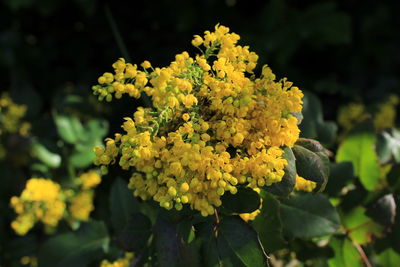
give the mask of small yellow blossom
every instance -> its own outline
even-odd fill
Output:
[[[101,178],[99,174],[95,171],[91,171],[81,174],[80,179],[82,183],[82,190],[87,190],[95,187],[101,182]]]
[[[146,69],[151,68],[151,63],[150,62],[146,60],[147,61],[144,61],[141,65],[142,67]]]

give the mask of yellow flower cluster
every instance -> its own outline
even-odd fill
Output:
[[[167,209],[182,209],[183,204],[189,204],[191,208],[200,211],[203,216],[214,214],[214,208],[221,205],[221,197],[225,192],[236,193],[238,186],[248,186],[252,188],[259,188],[281,181],[287,161],[283,157],[282,146],[293,146],[299,136],[298,121],[294,115],[302,110],[302,92],[285,79],[277,81],[270,68],[265,65],[262,69],[262,74],[257,78],[254,73],[258,58],[257,54],[250,51],[248,46],[237,45],[239,35],[229,32],[229,28],[217,25],[214,32],[206,31],[203,37],[196,35],[192,42],[202,53],[193,57],[186,52],[176,55],[174,60],[168,67],[154,68],[147,61],[142,64],[143,71],[121,59],[113,64],[115,73],[104,73],[93,88],[95,94],[99,95],[99,99],[110,100],[114,97],[119,98],[124,94],[137,98],[143,93],[151,97],[153,108],[138,108],[132,117],[126,117],[122,127],[125,133],[117,133],[114,138],[107,138],[105,147],[95,147],[96,159],[94,164],[107,166],[119,160],[119,165],[126,170],[135,170],[129,185],[135,195],[145,200],[151,198]]]
[[[17,234],[24,235],[32,228],[37,221],[41,221],[43,224],[51,229],[57,226],[59,220],[63,217],[66,205],[61,189],[60,185],[50,180],[41,178],[33,178],[28,180],[25,188],[20,197],[12,197],[10,202],[15,211],[18,215],[16,219],[10,224]]]
[[[345,106],[340,108],[338,116],[338,122],[341,127],[347,132],[353,128],[356,124],[361,122],[367,118],[372,116],[373,120],[374,128],[378,131],[394,127],[396,119],[396,109],[399,102],[399,97],[395,95],[391,95],[387,101],[379,105],[378,106],[375,112],[371,114],[367,112],[366,108],[363,104],[359,103],[351,103]]]
[[[399,97],[395,95],[391,95],[387,101],[381,105],[380,104],[379,109],[377,113],[375,114],[373,124],[374,122],[375,129],[380,130],[391,128],[395,125],[396,117],[396,108],[399,102]]]
[[[36,222],[41,222],[45,225],[46,230],[50,232],[55,229],[61,219],[65,218],[70,221],[88,221],[90,213],[94,208],[93,203],[93,198],[94,194],[93,189],[101,180],[100,176],[94,171],[90,171],[81,175],[78,179],[77,184],[80,188],[74,190],[70,189],[63,190],[59,184],[48,179],[40,178],[32,178],[27,181],[25,188],[19,197],[15,196],[11,198],[10,203],[15,212],[19,215],[10,225],[18,235],[24,235],[34,226]]]
[[[315,182],[308,180],[307,180],[302,177],[298,175],[296,175],[296,177],[295,190],[302,191],[311,192],[315,189],[317,184]]]
[[[88,221],[90,214],[94,209],[93,201],[94,195],[94,188],[101,182],[101,178],[97,171],[92,170],[87,172],[80,175],[76,182],[80,186],[80,190],[78,192],[71,194],[71,197],[69,199],[70,204],[68,208],[70,215],[70,219],[72,222],[77,221]]]
[[[123,258],[121,258],[113,262],[109,262],[108,260],[103,260],[100,265],[100,267],[129,267],[133,258],[134,258],[134,255],[135,254],[127,252],[129,253],[125,253],[125,257]]]
[[[25,116],[27,108],[25,105],[21,105],[15,104],[9,96],[9,95],[5,93],[0,98],[0,135],[4,133],[17,133],[23,136],[27,136],[31,125],[27,122],[23,122],[21,118]]]

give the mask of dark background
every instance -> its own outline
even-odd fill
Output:
[[[281,0],[263,1],[243,1],[237,0],[215,1],[211,0],[195,1],[112,1],[80,0],[69,1],[1,0],[0,5],[0,78],[3,90],[10,90],[19,101],[35,107],[30,109],[31,115],[50,109],[57,94],[75,93],[88,96],[91,87],[103,72],[112,70],[111,64],[120,57],[127,57],[135,64],[147,59],[155,66],[164,66],[174,59],[175,54],[185,50],[195,53],[189,42],[194,34],[201,34],[206,30],[212,30],[215,24],[221,23],[240,35],[242,45],[250,45],[251,49],[260,55],[259,68],[264,64],[270,65],[279,78],[286,77],[302,89],[317,93],[324,106],[325,116],[335,120],[337,105],[359,98],[367,102],[375,101],[391,92],[399,92],[400,46],[399,21],[396,17],[400,9],[397,1],[354,1],[285,1]],[[120,35],[122,42],[118,42],[116,35]]]

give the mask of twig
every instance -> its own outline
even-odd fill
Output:
[[[369,261],[369,260],[361,246],[352,240],[352,243],[355,248],[356,248],[360,255],[362,260],[364,263],[366,267],[372,267],[372,265]]]

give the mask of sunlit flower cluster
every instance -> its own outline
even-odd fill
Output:
[[[64,189],[57,183],[49,179],[41,178],[32,178],[28,180],[24,189],[19,197],[15,196],[10,199],[10,204],[17,214],[17,218],[10,225],[18,235],[24,235],[38,222],[42,222],[47,232],[51,232],[55,230],[60,220],[64,218],[71,222],[80,221],[88,221],[90,213],[94,208],[93,203],[93,197],[94,193],[92,189],[101,181],[100,177],[94,170],[81,175],[77,180],[77,184],[81,188]]]
[[[299,136],[298,121],[295,114],[301,112],[303,92],[286,79],[277,81],[270,68],[265,65],[262,69],[262,73],[258,78],[254,72],[258,58],[257,54],[250,51],[248,46],[236,45],[241,36],[229,32],[229,28],[217,25],[214,32],[206,31],[203,36],[195,35],[192,44],[202,52],[193,58],[186,52],[176,55],[174,60],[169,66],[161,68],[153,68],[148,60],[141,64],[142,70],[121,58],[113,64],[114,73],[104,73],[98,80],[99,84],[93,87],[94,92],[101,99],[119,98],[124,94],[137,98],[144,94],[151,98],[152,107],[138,108],[132,117],[124,118],[123,133],[116,133],[114,138],[106,138],[105,147],[95,147],[96,159],[94,164],[106,166],[118,162],[122,169],[134,171],[129,185],[134,191],[134,195],[146,200],[151,198],[167,209],[182,209],[184,203],[206,216],[214,213],[214,208],[221,205],[221,196],[227,192],[233,194],[237,192],[238,186],[248,186],[254,189],[263,187],[281,181],[287,161],[283,157],[283,146],[293,146]]]

